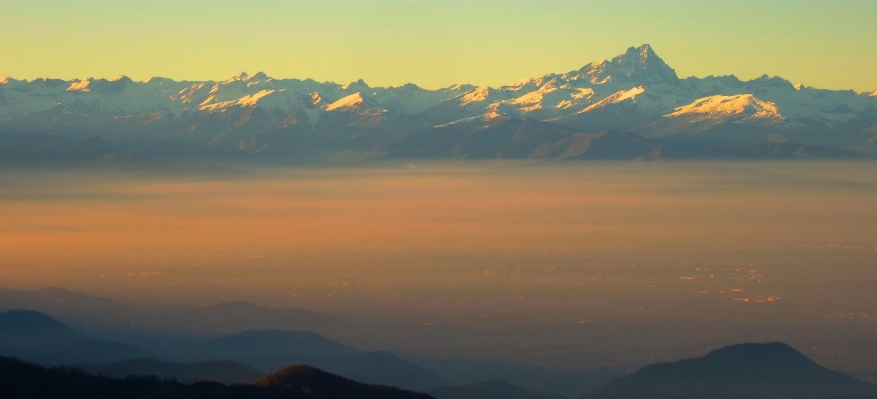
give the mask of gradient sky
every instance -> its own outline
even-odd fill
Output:
[[[815,87],[868,91],[877,90],[877,1],[617,1],[611,2],[565,1],[180,1],[151,0],[147,1],[40,1],[0,0],[0,74],[20,78],[55,77],[59,78],[112,77],[122,73],[140,81],[155,76],[192,80],[224,79],[241,71],[261,71],[278,78],[313,78],[320,81],[347,82],[362,78],[371,85],[394,85],[413,82],[430,89],[460,83],[497,86],[552,72],[564,72],[620,54],[628,47],[648,43],[681,77],[734,74],[746,80],[766,73]]]

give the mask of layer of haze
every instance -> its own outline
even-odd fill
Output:
[[[0,74],[29,79],[44,77],[62,78],[113,77],[122,73],[140,81],[157,75],[180,80],[223,80],[243,70],[281,78],[306,78],[344,83],[363,78],[368,84],[385,86],[415,83],[431,89],[461,83],[498,86],[553,72],[566,72],[622,53],[629,47],[649,43],[682,77],[733,74],[747,80],[767,73],[815,87],[867,91],[877,90],[877,2],[868,0],[850,1],[598,1],[180,1],[158,0],[101,1],[90,0],[58,1],[0,0]]]
[[[387,165],[348,169],[251,169],[223,178],[186,175],[169,178],[135,172],[4,170],[0,177],[0,288],[29,289],[56,286],[137,304],[205,304],[240,299],[275,307],[304,307],[374,326],[335,338],[366,348],[388,349],[412,355],[502,358],[518,362],[570,366],[621,366],[698,355],[711,348],[739,341],[787,341],[829,366],[847,370],[876,370],[877,282],[877,163],[829,163],[589,164],[473,163]]]

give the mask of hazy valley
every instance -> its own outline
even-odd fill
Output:
[[[140,352],[102,359],[58,360],[53,364],[105,364],[90,370],[170,370],[178,376],[195,375],[180,363],[224,361],[211,372],[264,373],[288,364],[307,363],[358,381],[383,383],[421,391],[502,379],[531,392],[577,397],[647,364],[703,355],[713,349],[740,342],[787,342],[822,365],[873,381],[875,369],[873,278],[870,271],[877,253],[871,203],[877,190],[872,161],[584,163],[513,161],[433,163],[407,161],[338,168],[263,168],[249,163],[167,167],[163,169],[90,168],[74,170],[11,168],[0,177],[3,214],[0,242],[4,266],[0,272],[0,310],[29,309],[42,312],[95,339],[119,343]],[[108,364],[147,356],[164,364]]]

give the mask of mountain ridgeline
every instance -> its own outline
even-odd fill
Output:
[[[537,394],[502,380],[495,380],[457,385],[433,371],[406,361],[388,352],[364,352],[313,333],[300,331],[250,331],[214,338],[191,338],[182,345],[167,347],[165,356],[89,337],[63,325],[43,313],[27,310],[0,312],[0,398],[88,397],[93,398],[308,398],[513,399],[564,399],[558,394]],[[651,365],[590,391],[581,399],[692,398],[853,399],[877,398],[877,386],[825,368],[783,343],[733,345],[713,351],[700,358]],[[179,363],[157,360],[172,353],[190,363]],[[251,364],[275,372],[266,374]]]
[[[431,399],[428,395],[386,386],[359,383],[306,365],[289,366],[249,383],[228,385],[213,381],[202,381],[186,384],[173,380],[134,376],[122,379],[88,374],[76,369],[64,368],[46,368],[11,358],[0,357],[0,397],[11,399],[72,398],[102,398],[125,399],[129,398],[196,399],[220,398],[229,399],[241,398],[254,399],[304,398],[313,399]]]
[[[152,356],[150,353],[121,344],[95,339],[70,328],[39,312],[24,310],[11,310],[0,314],[0,355],[20,358],[44,364],[84,363],[109,362]]]
[[[342,152],[368,158],[438,158],[475,159],[512,158],[608,160],[657,159],[705,159],[860,158],[877,156],[877,94],[817,89],[767,75],[744,82],[733,76],[681,78],[646,44],[609,60],[590,63],[577,70],[546,75],[495,88],[462,84],[431,91],[412,84],[389,87],[370,87],[363,81],[341,84],[294,79],[274,79],[262,73],[238,75],[224,81],[176,81],[160,77],[137,83],[126,77],[72,80],[0,78],[0,154],[5,162],[92,161],[243,155],[250,159],[317,160]]]
[[[300,308],[272,309],[241,301],[222,302],[209,306],[166,306],[138,307],[108,299],[95,297],[55,287],[36,290],[15,290],[0,288],[0,311],[16,309],[28,309],[45,313],[58,318],[72,327],[94,334],[107,330],[125,329],[144,332],[198,334],[208,334],[220,331],[231,333],[249,330],[307,330],[324,334],[346,326],[342,321],[332,316]]]
[[[730,398],[769,399],[780,399],[877,398],[877,385],[858,380],[850,376],[824,368],[784,343],[753,344],[749,343],[730,346],[712,351],[703,357],[668,363],[654,364],[643,368],[630,375],[612,382],[583,397],[582,399],[631,399],[662,398],[695,399],[705,398],[718,399]]]
[[[216,337],[189,337],[159,336],[160,343],[149,345],[148,350],[135,349],[131,346],[90,337],[60,323],[43,313],[29,310],[10,310],[0,314],[0,356],[13,357],[44,365],[73,365],[91,372],[123,377],[130,374],[169,377],[189,381],[207,378],[225,382],[246,382],[261,374],[261,370],[276,370],[291,364],[306,364],[367,383],[390,385],[413,390],[424,390],[450,384],[447,380],[435,372],[402,359],[389,352],[381,351],[366,352],[308,331],[252,330]],[[186,363],[159,361],[154,359],[181,361]]]

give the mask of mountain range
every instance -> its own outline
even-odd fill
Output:
[[[213,335],[234,333],[246,330],[305,330],[325,333],[345,326],[344,322],[330,315],[299,308],[273,309],[242,301],[221,302],[210,306],[163,306],[141,307],[54,287],[31,291],[0,288],[0,312],[15,309],[28,309],[45,313],[72,327],[97,336],[108,334],[119,336],[121,330],[128,330],[131,334],[144,334],[149,332],[165,334],[172,333]]]
[[[173,363],[157,360],[155,354],[120,344],[92,338],[63,325],[43,313],[27,310],[0,312],[0,357],[0,375],[10,380],[0,385],[0,393],[17,395],[28,390],[41,391],[26,384],[42,379],[49,396],[77,397],[76,390],[87,386],[95,392],[87,397],[129,397],[120,393],[105,393],[126,384],[135,391],[149,385],[161,392],[154,383],[169,384],[166,389],[183,390],[180,397],[187,397],[185,382],[208,380],[268,387],[286,386],[294,391],[302,384],[332,382],[320,389],[353,389],[364,386],[348,379],[424,392],[438,399],[563,399],[560,395],[537,394],[502,380],[491,380],[453,386],[451,382],[433,371],[403,360],[388,352],[364,352],[313,333],[298,331],[251,331],[215,338],[191,339],[183,345],[166,347],[166,352],[190,363]],[[820,366],[793,348],[783,343],[746,343],[717,349],[699,358],[650,365],[608,383],[584,395],[581,399],[642,398],[846,398],[877,398],[877,386]],[[193,397],[234,397],[229,393],[221,394],[223,390],[245,389],[238,385],[227,386],[215,381],[210,389],[219,391]],[[64,366],[48,370],[11,359],[12,357],[45,365]],[[279,371],[267,375],[248,364]],[[130,397],[152,397],[161,394],[140,392]],[[382,387],[387,392],[406,396],[400,389]]]
[[[295,362],[304,362],[347,377],[367,382],[379,382],[427,390],[445,384],[461,385],[500,379],[510,381],[533,392],[557,392],[569,396],[578,396],[628,372],[624,369],[564,369],[552,367],[528,366],[482,359],[440,359],[416,356],[408,361],[385,351],[368,352],[357,349],[359,345],[374,346],[356,339],[358,334],[376,333],[374,327],[303,309],[273,309],[246,302],[224,302],[208,306],[138,306],[55,287],[36,290],[16,290],[0,288],[0,311],[24,309],[40,312],[68,327],[90,337],[123,344],[150,353],[128,360],[99,356],[87,359],[70,357],[63,362],[95,372],[124,377],[129,374],[144,374],[175,377],[189,382],[209,371],[213,379],[225,382],[248,380],[253,366],[261,370],[270,370]],[[236,364],[214,363],[216,359],[234,360]],[[22,359],[48,364],[37,358],[26,356]],[[144,356],[162,361],[147,360]],[[32,347],[41,347],[37,341]],[[393,371],[382,375],[383,370]]]
[[[100,375],[88,374],[77,369],[65,368],[46,368],[12,358],[0,357],[0,397],[11,399],[58,398],[111,398],[115,399],[136,398],[188,399],[207,398],[217,399],[221,398],[276,399],[283,398],[316,399],[432,399],[428,395],[386,386],[361,383],[305,365],[289,366],[248,383],[226,385],[215,381],[205,380],[187,384],[172,379],[164,380],[149,376],[132,376],[123,379]]]
[[[215,360],[187,363],[165,362],[149,358],[139,358],[107,363],[70,364],[66,366],[79,369],[91,374],[102,375],[118,378],[125,378],[129,376],[154,376],[161,379],[175,379],[181,382],[194,382],[204,380],[211,380],[226,383],[243,383],[254,381],[266,373],[255,367],[236,362],[224,360]]]
[[[216,337],[164,337],[163,343],[154,346],[147,351],[123,344],[91,337],[60,323],[46,314],[30,310],[17,309],[0,313],[0,356],[6,356],[46,365],[74,365],[85,370],[119,376],[144,373],[189,380],[212,373],[209,378],[230,382],[246,382],[259,372],[254,366],[267,370],[276,370],[289,365],[304,363],[363,382],[397,386],[408,389],[424,390],[450,384],[447,380],[431,370],[406,361],[388,352],[367,352],[348,346],[311,332],[303,331],[254,330]],[[154,360],[169,359],[187,362],[182,364]]]
[[[53,365],[68,363],[85,363],[108,362],[151,356],[148,352],[117,343],[100,340],[87,336],[56,321],[43,313],[26,310],[10,310],[0,314],[0,355],[20,358],[39,363]]]
[[[371,87],[361,80],[346,84],[294,79],[274,79],[262,73],[240,74],[223,81],[178,81],[157,77],[139,83],[123,76],[112,79],[0,79],[0,152],[5,158],[66,157],[106,160],[129,157],[152,158],[213,155],[241,155],[298,159],[348,152],[371,158],[534,158],[560,159],[825,158],[856,158],[877,156],[877,93],[817,89],[767,75],[745,82],[733,76],[681,77],[647,45],[633,47],[611,60],[592,62],[577,70],[531,78],[500,87],[474,86],[463,83],[432,91],[412,84],[388,87]]]

